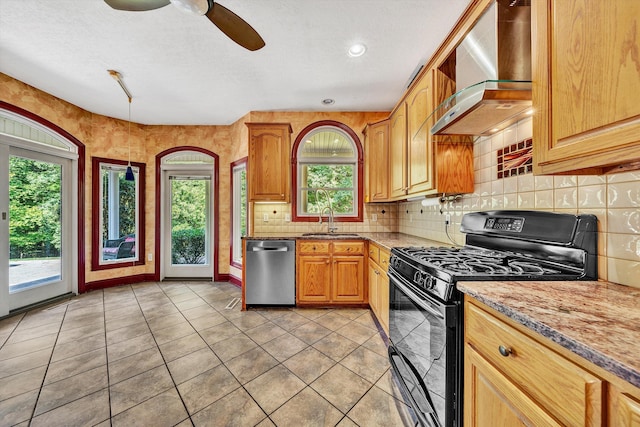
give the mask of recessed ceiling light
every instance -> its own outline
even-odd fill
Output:
[[[357,57],[361,56],[365,53],[367,49],[365,45],[361,43],[356,43],[349,48],[348,52],[349,56],[353,57]]]
[[[326,98],[321,101],[323,105],[331,105],[335,103],[335,100],[330,98]]]

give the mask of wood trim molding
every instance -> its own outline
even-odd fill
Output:
[[[235,276],[231,274],[229,274],[228,282],[240,288],[242,287],[242,279]]]
[[[235,161],[230,164],[230,216],[231,220],[230,225],[230,265],[237,268],[242,268],[242,264],[234,261],[233,256],[233,242],[234,244],[233,225],[234,211],[233,207],[234,203],[234,169],[238,166],[245,165],[245,171],[247,170],[248,162],[248,155],[242,158]],[[249,205],[247,200],[247,230],[248,230],[249,212]],[[247,199],[248,201],[248,181],[247,183]]]
[[[219,275],[219,261],[218,257],[219,249],[219,173],[220,165],[219,156],[215,153],[211,151],[200,147],[188,146],[173,147],[161,152],[156,155],[155,192],[155,229],[154,266],[153,281],[160,281],[161,226],[161,189],[162,173],[161,169],[162,159],[168,155],[182,151],[195,151],[205,154],[214,158],[214,169],[213,173],[214,189],[213,187],[214,208],[212,213],[214,217],[213,230],[214,241],[213,256],[213,277],[214,281],[219,281],[224,275]]]
[[[358,216],[352,217],[338,217],[334,218],[334,222],[363,222],[364,177],[364,157],[362,144],[356,133],[348,126],[340,122],[331,120],[323,120],[312,123],[299,132],[296,138],[291,151],[291,200],[292,222],[318,222],[318,217],[297,216],[297,153],[299,145],[304,139],[306,135],[314,129],[323,126],[330,126],[338,128],[347,133],[355,143],[357,151],[357,171],[358,175],[357,190],[357,195]]]
[[[146,164],[131,161],[131,165],[139,169],[138,198],[137,202],[138,206],[138,234],[136,238],[138,242],[138,258],[134,261],[124,261],[115,263],[103,264],[99,263],[102,248],[99,244],[99,236],[101,232],[100,228],[101,204],[99,200],[100,194],[100,177],[99,168],[100,163],[106,163],[126,166],[129,163],[125,160],[119,160],[97,157],[92,157],[92,221],[91,252],[92,256],[91,265],[91,270],[95,271],[144,265],[145,263],[145,232],[146,226],[144,209],[145,205],[145,188]]]
[[[60,127],[44,118],[29,111],[0,100],[0,108],[5,110],[32,120],[50,129],[54,132],[60,135],[72,143],[77,147],[78,160],[77,169],[78,183],[77,194],[78,210],[76,213],[78,219],[77,232],[77,244],[78,250],[77,257],[78,293],[82,293],[86,292],[86,281],[85,268],[86,258],[84,248],[86,247],[85,240],[85,189],[85,145],[71,134]]]
[[[86,283],[86,291],[102,289],[124,285],[146,282],[155,281],[154,274],[140,274],[136,275],[105,279]]]

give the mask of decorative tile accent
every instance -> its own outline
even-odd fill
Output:
[[[533,151],[532,146],[532,139],[530,138],[497,150],[497,178],[500,179],[512,176],[523,175],[527,173],[532,173],[533,169],[532,155]]]

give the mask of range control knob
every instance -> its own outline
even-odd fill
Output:
[[[416,284],[421,285],[422,279],[421,273],[420,271],[416,271],[414,274],[414,275],[413,279]]]
[[[432,276],[428,276],[430,277],[427,277],[425,283],[425,287],[428,289],[433,289],[435,286],[435,280]]]
[[[414,275],[414,282],[419,285],[423,287],[428,287],[429,282],[431,278],[428,274],[424,272],[416,271]]]

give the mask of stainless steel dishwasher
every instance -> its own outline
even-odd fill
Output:
[[[246,240],[245,277],[245,304],[250,305],[295,305],[295,240]]]

